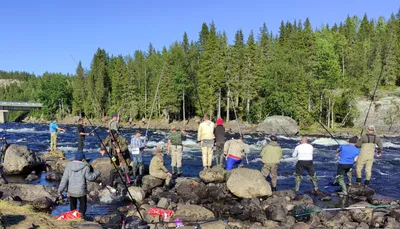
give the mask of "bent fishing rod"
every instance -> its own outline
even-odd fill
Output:
[[[135,200],[130,192],[128,188],[127,182],[124,179],[122,174],[121,173],[120,168],[118,168],[116,164],[115,164],[111,154],[110,153],[107,149],[96,130],[95,128],[93,131],[99,140],[106,153],[109,158],[111,162],[111,163],[117,172],[119,177],[121,180],[132,202],[135,206],[136,209],[139,214],[140,218],[144,221],[144,217],[142,215],[138,206],[137,205]],[[86,119],[91,126],[93,126],[92,122],[90,120],[86,115],[85,117]],[[92,90],[90,90],[92,94],[93,97],[94,95],[94,94]],[[81,106],[80,109],[82,109]],[[99,103],[98,105],[100,105]],[[72,55],[71,56],[72,58]]]

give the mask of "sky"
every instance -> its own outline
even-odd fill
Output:
[[[136,49],[147,50],[150,41],[156,49],[161,50],[163,46],[169,46],[175,41],[180,41],[185,30],[190,40],[197,40],[203,22],[210,23],[214,21],[218,31],[226,31],[230,44],[237,30],[241,28],[246,36],[252,29],[256,34],[264,22],[274,34],[278,34],[281,21],[289,21],[310,19],[313,28],[317,28],[324,24],[332,25],[344,21],[347,15],[363,17],[366,12],[369,18],[377,18],[381,16],[387,18],[393,13],[397,13],[400,7],[400,2],[396,0],[337,0],[333,1],[315,0],[305,0],[301,1],[291,0],[272,1],[268,0],[204,0],[200,1],[180,0],[148,0],[144,1],[126,0],[35,0],[0,0],[0,70],[11,71],[24,71],[38,75],[49,72],[75,73],[77,67],[71,55],[77,60],[81,60],[84,68],[89,68],[94,54],[99,47],[104,49],[111,55],[132,55]]]

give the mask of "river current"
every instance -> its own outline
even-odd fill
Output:
[[[375,159],[371,182],[371,186],[379,194],[395,198],[400,200],[400,138],[383,138],[384,151],[381,157]],[[47,124],[8,123],[0,125],[1,136],[6,136],[8,142],[26,146],[30,149],[39,153],[48,152],[49,148],[50,140],[49,128]],[[332,193],[338,190],[338,186],[331,186],[336,175],[337,163],[336,149],[339,147],[333,139],[325,138],[316,138],[310,137],[310,143],[315,147],[314,160],[320,189],[329,193]],[[294,187],[294,179],[293,175],[295,168],[296,159],[291,156],[294,148],[298,143],[301,137],[292,137],[278,136],[278,141],[283,149],[283,158],[279,166],[278,173],[278,190],[290,189]],[[187,138],[183,143],[184,148],[183,161],[183,171],[185,176],[193,177],[197,176],[202,169],[201,154],[200,148],[196,141],[197,137],[195,132],[189,132]],[[245,143],[249,144],[251,151],[248,157],[248,165],[244,159],[245,167],[260,170],[262,166],[261,159],[259,155],[262,147],[267,141],[264,135],[256,134],[245,135]],[[68,131],[59,135],[58,148],[66,153],[67,158],[73,157],[74,152],[77,150],[77,125],[60,125]],[[151,153],[156,145],[162,145],[166,146],[169,131],[155,130],[149,131],[147,147],[145,151],[144,160],[147,166],[151,159]],[[96,136],[86,137],[85,146],[86,157],[94,159],[102,156],[99,154],[100,143]],[[99,203],[91,203],[88,208],[88,215],[93,215],[104,214],[115,209],[116,205],[110,205]],[[311,190],[313,187],[307,176],[304,176],[301,186],[301,190]],[[135,129],[130,128],[121,130],[122,135],[129,141],[131,137],[135,133]],[[44,178],[46,174],[42,174],[40,179],[29,183],[58,186],[58,184],[47,182]],[[53,211],[53,215],[57,215],[68,210],[68,206],[59,206]],[[107,132],[105,128],[98,128],[96,131],[102,139],[107,136]],[[170,157],[165,156],[166,166],[170,169]],[[24,182],[24,179],[11,179],[15,182]],[[341,144],[347,143],[346,139],[338,139]],[[86,132],[90,132],[94,128],[86,127]],[[353,183],[355,179],[355,170],[353,170]]]

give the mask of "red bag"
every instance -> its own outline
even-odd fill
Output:
[[[148,211],[150,215],[154,216],[153,217],[157,215],[161,216],[165,219],[166,219],[174,214],[173,210],[166,210],[159,208],[150,208]]]
[[[81,215],[78,210],[75,210],[71,211],[60,214],[60,216],[55,219],[57,220],[66,220],[81,219]]]

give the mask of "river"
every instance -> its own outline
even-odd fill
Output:
[[[400,147],[400,138],[383,138],[384,150],[382,156],[375,160],[371,182],[371,186],[379,194],[395,198],[400,200],[400,155],[399,151]],[[49,150],[50,135],[47,124],[7,123],[0,125],[1,136],[6,136],[8,142],[26,146],[31,149],[39,153],[43,153]],[[337,159],[335,150],[339,147],[333,139],[323,138],[316,138],[310,137],[310,142],[315,148],[314,161],[317,173],[320,189],[329,193],[335,192],[339,187],[331,185],[336,175]],[[278,190],[290,189],[294,187],[294,179],[293,175],[296,159],[291,157],[294,147],[298,144],[300,137],[289,138],[284,136],[278,136],[278,141],[283,149],[283,158],[279,166],[278,175]],[[200,148],[196,142],[196,133],[190,131],[186,140],[184,141],[183,168],[184,175],[192,177],[197,176],[202,169],[201,155]],[[266,140],[264,135],[256,134],[244,135],[246,143],[250,145],[251,152],[248,157],[249,164],[245,163],[245,167],[256,169],[261,169],[262,164],[259,155],[261,149]],[[68,132],[59,134],[58,148],[66,153],[67,158],[72,157],[77,148],[77,132],[76,125],[62,125]],[[155,146],[160,144],[166,145],[168,135],[168,131],[157,130],[149,132],[148,148],[145,150],[144,161],[148,165],[151,159],[151,153]],[[85,145],[86,156],[92,159],[101,157],[99,152],[100,144],[99,139],[95,136],[86,138]],[[108,205],[100,203],[91,203],[88,208],[88,215],[92,215],[105,214],[115,209],[116,205]],[[311,190],[313,186],[306,175],[301,185],[301,190]],[[58,184],[47,182],[44,178],[46,174],[42,174],[40,179],[29,183],[58,186]],[[121,134],[129,140],[136,129],[121,129]],[[57,215],[60,213],[68,210],[68,206],[59,206],[53,211],[53,215]],[[106,129],[99,128],[95,131],[104,139],[107,135]],[[23,179],[13,178],[13,182],[24,182]],[[166,164],[168,168],[170,163],[170,158],[166,156]],[[341,144],[348,143],[343,139],[338,139]],[[93,131],[91,127],[86,127],[87,132]],[[353,170],[353,182],[355,178],[355,170]]]

